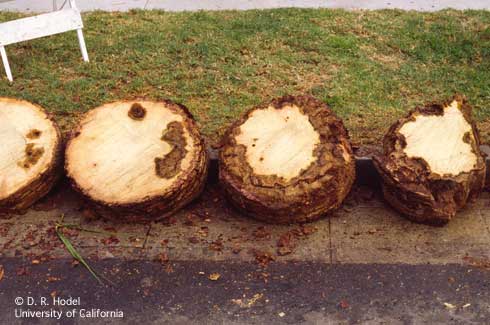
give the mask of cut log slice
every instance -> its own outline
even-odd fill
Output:
[[[185,107],[166,101],[161,102],[141,101],[123,101],[107,104],[89,111],[82,120],[78,128],[73,134],[67,145],[65,161],[66,172],[74,187],[93,203],[95,210],[102,216],[121,221],[137,221],[158,220],[167,216],[194,199],[202,191],[207,173],[208,159],[206,148],[195,123]]]
[[[232,203],[251,217],[271,223],[288,223],[312,221],[338,207],[349,192],[355,177],[355,161],[347,132],[341,120],[334,115],[327,105],[309,96],[287,96],[250,110],[231,126],[223,137],[220,158],[219,177],[226,194]]]
[[[60,132],[54,121],[50,119],[42,108],[26,101],[7,98],[0,98],[0,136],[1,140],[0,153],[0,213],[22,213],[41,197],[48,193],[60,175],[61,169],[61,156],[62,144]]]
[[[476,198],[482,190],[485,182],[485,162],[479,147],[480,142],[476,126],[472,118],[471,108],[463,97],[457,96],[443,104],[431,104],[422,108],[417,108],[395,123],[384,137],[384,155],[375,157],[374,161],[383,181],[383,192],[387,201],[403,215],[416,222],[434,225],[444,225],[470,200]]]

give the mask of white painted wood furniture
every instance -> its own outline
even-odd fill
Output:
[[[8,80],[12,83],[13,79],[5,48],[7,45],[20,42],[56,34],[67,32],[67,31],[76,30],[82,55],[84,61],[88,62],[89,60],[84,38],[82,30],[83,24],[81,17],[80,12],[76,6],[75,0],[64,0],[63,4],[57,9],[56,0],[53,0],[53,12],[43,14],[11,21],[0,23],[0,53]],[[0,0],[4,2],[7,0]],[[65,6],[67,4],[70,6]]]

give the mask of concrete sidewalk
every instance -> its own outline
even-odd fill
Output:
[[[487,263],[490,256],[490,222],[489,193],[484,193],[480,199],[463,210],[447,226],[439,228],[415,224],[403,218],[383,203],[379,192],[363,186],[356,186],[341,208],[329,217],[307,225],[270,225],[258,222],[239,214],[225,201],[216,184],[210,184],[198,200],[168,220],[149,224],[119,224],[98,219],[79,197],[65,184],[60,184],[51,194],[22,216],[7,216],[8,219],[0,219],[0,257],[16,257],[23,256],[33,260],[71,257],[57,236],[53,228],[61,215],[65,215],[64,223],[77,225],[86,230],[98,231],[103,233],[91,232],[78,229],[66,229],[65,234],[84,255],[100,259],[112,258],[152,260],[162,258],[183,261],[226,261],[266,263],[273,261],[319,261],[330,264],[345,263],[359,263],[458,264]]]
[[[78,0],[77,5],[83,11],[99,10],[114,11],[126,11],[132,9],[159,9],[169,11],[223,10],[237,10],[262,9],[292,7],[305,8],[342,8],[351,10],[360,9],[396,9],[426,11],[436,11],[444,9],[451,8],[462,10],[469,9],[490,9],[490,1],[486,0],[471,0],[467,1],[453,0],[263,0],[168,0]],[[24,12],[43,12],[52,10],[52,0],[14,0],[7,2],[0,2],[0,10],[8,10]],[[60,4],[62,0],[56,1]]]

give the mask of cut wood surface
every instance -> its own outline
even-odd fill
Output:
[[[470,200],[475,198],[481,191],[485,182],[485,162],[480,150],[478,133],[472,117],[472,110],[463,97],[456,96],[443,104],[432,104],[422,108],[417,108],[392,126],[386,135],[384,141],[384,154],[375,158],[374,162],[383,180],[383,190],[386,200],[404,215],[414,221],[435,225],[444,225]]]
[[[22,212],[49,191],[60,174],[61,138],[59,130],[55,123],[49,118],[42,108],[26,101],[6,98],[0,98],[0,136],[1,140],[0,153],[0,212]]]
[[[350,190],[355,177],[355,161],[346,131],[341,120],[334,115],[327,105],[309,96],[286,96],[249,111],[230,127],[223,138],[220,154],[219,176],[225,192],[232,203],[252,217],[272,223],[304,222],[313,220],[338,207]]]
[[[93,202],[96,209],[104,216],[120,220],[153,220],[163,218],[196,197],[203,188],[207,170],[207,152],[203,141],[191,116],[184,107],[168,101],[159,102],[143,101],[125,101],[107,104],[92,110],[86,114],[67,145],[65,169],[75,188]]]

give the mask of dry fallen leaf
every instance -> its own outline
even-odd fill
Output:
[[[456,306],[450,303],[445,302],[444,305],[447,309],[452,309],[456,308]]]
[[[213,273],[211,274],[210,274],[208,278],[213,281],[216,281],[222,276],[218,273]]]
[[[2,265],[0,265],[0,281],[3,279],[4,275],[4,269]]]

